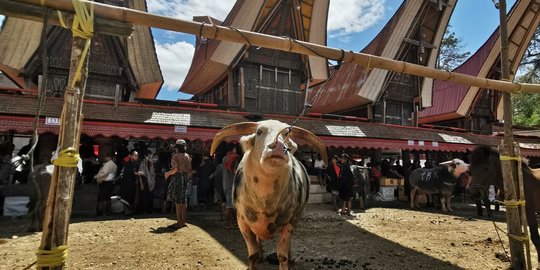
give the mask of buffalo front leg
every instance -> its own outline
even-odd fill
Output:
[[[452,194],[450,193],[448,194],[441,194],[441,200],[442,210],[446,212],[446,211],[451,212],[453,212],[453,210],[451,207],[451,200]],[[444,202],[443,200],[444,198]]]
[[[293,226],[291,224],[287,224],[281,229],[280,236],[277,247],[277,255],[279,262],[279,269],[281,270],[285,270],[289,269],[289,262],[291,255],[291,239],[293,230]]]
[[[416,207],[416,188],[414,188],[411,190],[410,201],[410,207],[411,209],[415,209]]]
[[[238,221],[239,228],[247,246],[248,252],[248,269],[252,270],[257,269],[257,264],[262,262],[262,249],[259,241],[256,236],[246,222]]]

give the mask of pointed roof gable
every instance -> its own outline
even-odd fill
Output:
[[[440,13],[437,6],[429,1],[404,1],[393,16],[375,38],[360,52],[392,59],[401,60],[406,43],[406,39],[416,39],[414,30],[418,27],[429,33],[421,41],[435,45],[435,49],[426,50],[425,66],[434,67],[440,43],[448,22],[457,0],[450,0]],[[387,78],[391,72],[386,70],[378,69],[367,69],[361,64],[344,63],[332,76],[330,80],[314,88],[311,93],[311,98],[318,95],[314,102],[312,111],[326,113],[346,110],[378,100],[379,96],[385,91]],[[422,89],[425,96],[431,93],[424,93],[430,89]],[[428,80],[423,80],[424,85],[432,82]],[[427,16],[429,7],[434,10]]]
[[[480,92],[480,88],[444,81],[435,80],[433,87],[433,98],[432,107],[427,108],[419,112],[419,123],[427,123],[451,120],[468,116]],[[518,0],[511,9],[508,18],[509,48],[509,56],[511,73],[515,73],[534,33],[540,21],[540,3],[535,0]],[[455,69],[454,72],[481,77],[496,79],[500,79],[500,42],[499,29],[497,28],[490,37],[475,54],[470,57],[465,63]]]
[[[226,41],[201,39],[197,36],[197,45],[190,69],[180,89],[184,92],[192,94],[201,94],[209,90],[223,79],[227,72],[244,51],[245,45]],[[282,6],[288,1],[282,0],[237,0],[224,22],[219,25],[245,30],[260,32],[267,28],[266,33],[273,34],[267,26],[271,21],[275,21],[277,17],[284,16]],[[301,9],[293,9],[297,11],[292,13],[293,24],[295,29],[292,34],[299,29],[295,38],[312,42],[326,46],[326,28],[329,0],[303,0],[298,2]],[[317,80],[323,80],[327,78],[327,70],[326,59],[318,57],[309,57],[309,61],[312,77]],[[210,23],[202,17],[194,17],[194,20]]]
[[[18,18],[8,17],[5,20],[0,33],[0,69],[10,76],[13,80],[22,82],[20,75],[24,70],[25,66],[37,52],[40,45],[43,24]],[[130,39],[129,37],[126,43],[129,65],[134,75],[137,84],[139,88],[137,92],[136,98],[155,98],[163,82],[163,80],[156,53],[153,38],[149,27],[139,26],[134,26],[134,31]],[[133,0],[128,2],[128,7],[146,12],[146,0]]]

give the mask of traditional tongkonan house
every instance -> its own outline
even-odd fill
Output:
[[[424,127],[441,127],[473,133],[490,135],[494,134],[502,136],[504,133],[499,122],[503,118],[502,99],[500,92],[490,89],[486,89],[458,84],[446,81],[435,80],[433,84],[433,97],[432,106],[419,111],[419,123]],[[533,0],[518,0],[511,9],[508,18],[508,28],[509,42],[508,55],[510,63],[510,74],[515,75],[526,50],[540,22],[540,2]],[[499,29],[496,29],[482,47],[464,63],[452,71],[491,79],[501,79],[500,40]],[[540,153],[536,150],[540,149],[540,140],[537,132],[523,131],[515,132],[515,138],[529,158],[538,158]]]

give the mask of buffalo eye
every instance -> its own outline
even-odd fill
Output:
[[[261,130],[263,129],[258,129],[256,133],[257,135],[261,135],[263,131]]]

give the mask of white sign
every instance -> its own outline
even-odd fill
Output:
[[[175,125],[175,127],[174,132],[177,133],[187,133],[187,126],[183,126]]]
[[[408,139],[407,144],[410,146],[414,145],[414,140],[409,140]]]
[[[439,145],[439,143],[437,142],[432,142],[432,146],[434,147],[438,147]]]
[[[190,114],[180,113],[171,113],[153,112],[151,118],[144,121],[146,123],[168,124],[175,125],[182,125],[189,126],[190,124]]]
[[[519,143],[519,146],[522,148],[529,149],[533,149],[537,150],[540,149],[540,144],[528,143]]]
[[[366,135],[361,131],[359,127],[355,126],[340,126],[326,125],[326,127],[330,133],[334,136],[355,137],[366,137]]]
[[[440,133],[438,135],[446,142],[453,143],[470,144],[474,144],[468,140],[464,138],[459,136],[454,136]]]
[[[424,146],[424,141],[418,141],[418,145],[420,146]]]
[[[46,117],[45,121],[45,125],[59,126],[60,124],[60,119],[55,117]]]

